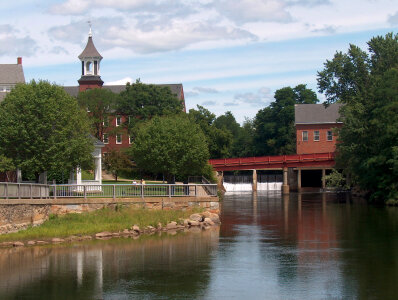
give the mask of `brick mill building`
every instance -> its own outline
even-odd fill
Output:
[[[79,86],[65,86],[64,88],[67,93],[74,97],[77,97],[78,93],[91,89],[98,88],[104,88],[109,90],[116,94],[118,94],[126,89],[126,85],[104,85],[100,75],[100,64],[103,57],[101,55],[95,47],[90,29],[89,35],[86,47],[78,57],[81,62],[81,78],[78,80]],[[107,133],[104,134],[102,141],[105,145],[101,153],[105,153],[113,149],[120,149],[127,148],[132,143],[132,139],[129,135],[127,129],[124,129],[115,134]],[[179,83],[180,84],[159,84],[156,86],[168,87],[171,91],[182,103],[185,111],[185,100],[184,96],[183,85]],[[110,117],[109,122],[109,127],[117,127],[128,121],[128,116],[121,113]]]
[[[326,107],[322,104],[296,104],[295,107],[296,149],[297,154],[328,153],[332,153],[335,152],[336,146],[336,137],[333,129],[338,128],[342,126],[342,122],[338,121],[341,104],[335,103]]]

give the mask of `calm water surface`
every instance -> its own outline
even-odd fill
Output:
[[[259,193],[227,194],[223,202],[222,213],[222,227],[209,230],[140,238],[136,240],[129,238],[54,246],[19,249],[0,249],[0,299],[241,299],[398,299],[398,208],[375,207],[348,199],[345,195],[315,194],[293,194],[284,199],[279,193]]]

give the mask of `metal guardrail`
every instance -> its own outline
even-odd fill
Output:
[[[42,184],[26,183],[20,183],[0,182],[0,198],[6,198],[4,199],[14,198],[18,199],[27,198],[36,198],[41,199],[50,197],[50,189],[49,185]]]
[[[134,198],[157,197],[194,197],[217,196],[217,184],[140,184],[98,185],[73,185],[69,184],[61,185],[45,185],[17,183],[0,183],[0,198],[10,199],[33,198],[112,198]]]

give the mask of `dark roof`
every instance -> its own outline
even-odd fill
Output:
[[[335,103],[326,107],[322,104],[295,104],[295,124],[311,124],[332,123],[338,123],[337,119],[339,118],[339,108],[343,105],[339,103]]]
[[[102,59],[102,57],[95,47],[91,36],[89,36],[87,44],[84,50],[83,51],[78,57],[80,59],[91,57],[98,57]]]
[[[21,64],[0,64],[0,84],[11,84],[24,83],[25,79],[23,69]]]
[[[183,85],[181,84],[158,84],[158,86],[168,87],[170,88],[172,93],[176,95],[177,95],[178,99],[182,100],[183,98]],[[126,86],[127,85],[104,85],[103,88],[105,88],[117,94],[125,90]],[[79,86],[65,86],[64,89],[69,95],[76,97],[78,94],[79,90]]]

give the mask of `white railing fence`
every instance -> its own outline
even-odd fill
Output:
[[[110,184],[96,185],[90,184],[74,185],[70,184],[54,185],[26,184],[22,183],[0,183],[0,198],[10,199],[35,198],[111,198],[129,198],[162,197],[194,197],[217,196],[217,184],[130,184],[122,184],[108,185]]]

